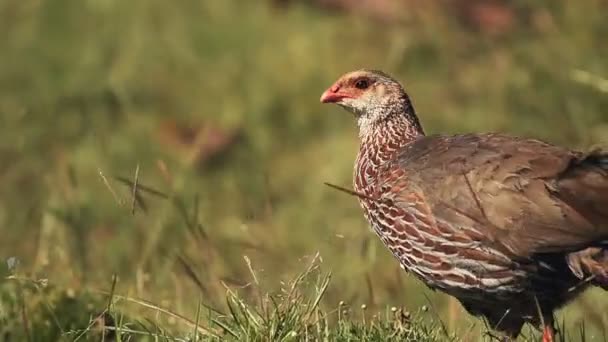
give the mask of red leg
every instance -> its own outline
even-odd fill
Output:
[[[552,325],[550,324],[546,324],[543,329],[543,333],[542,342],[554,342],[554,330]]]

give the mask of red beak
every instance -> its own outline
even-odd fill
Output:
[[[350,98],[351,96],[344,92],[340,92],[340,87],[337,85],[333,85],[333,86],[326,90],[322,95],[320,99],[321,104],[322,103],[335,103],[340,101],[345,98]]]

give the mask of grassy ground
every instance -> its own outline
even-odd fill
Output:
[[[513,2],[514,25],[498,35],[478,30],[435,2],[414,3],[395,13],[397,19],[389,23],[360,16],[330,12],[297,2],[284,10],[265,2],[219,1],[187,1],[178,3],[138,0],[24,0],[0,2],[0,257],[11,267],[0,267],[0,340],[100,339],[100,317],[120,328],[113,336],[165,335],[183,339],[193,335],[197,321],[216,335],[237,340],[300,339],[304,336],[341,340],[380,340],[396,334],[411,340],[485,339],[483,322],[468,316],[456,303],[405,275],[367,228],[353,199],[323,186],[323,182],[349,185],[357,141],[352,118],[338,109],[318,105],[319,94],[341,73],[360,67],[380,68],[403,80],[428,132],[501,131],[531,136],[582,149],[604,142],[608,135],[607,3],[598,0]],[[592,290],[558,316],[571,340],[602,340],[608,321],[608,295]],[[290,291],[294,279],[313,263],[315,267]],[[132,187],[127,180],[138,182],[138,200],[133,200]],[[327,286],[323,274],[331,272],[331,280]]]

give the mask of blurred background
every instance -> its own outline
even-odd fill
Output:
[[[196,309],[193,297],[220,309],[224,304],[225,286],[241,287],[253,280],[247,260],[268,292],[302,271],[317,251],[322,259],[321,269],[332,272],[332,279],[322,304],[334,308],[340,300],[379,311],[394,305],[412,310],[430,304],[452,332],[484,328],[481,322],[466,315],[460,305],[405,274],[367,227],[355,199],[322,185],[324,181],[349,186],[357,147],[356,127],[351,115],[333,106],[319,105],[319,95],[342,73],[362,67],[381,69],[401,80],[409,93],[428,133],[499,131],[540,138],[573,148],[588,149],[606,142],[608,134],[608,2],[601,0],[568,1],[362,0],[187,1],[117,0],[4,0],[0,4],[0,257],[9,267],[0,265],[1,275],[18,274],[29,279],[48,281],[55,291],[53,308],[66,304],[75,313],[80,293],[112,287],[112,274],[118,275],[116,292],[156,302],[192,318]],[[594,333],[608,326],[608,294],[592,290],[560,313],[570,327],[585,325]],[[32,306],[30,320],[36,324],[37,304],[19,295],[11,281],[0,282],[2,302]],[[0,309],[0,320],[8,325],[15,318]],[[136,181],[141,190],[134,201],[130,182]]]

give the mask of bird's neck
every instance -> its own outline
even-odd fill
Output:
[[[388,161],[394,159],[401,149],[411,142],[424,135],[424,132],[419,122],[412,106],[408,102],[408,106],[397,111],[386,114],[383,119],[370,124],[366,127],[360,127],[360,146],[355,167],[355,175],[354,184],[356,189],[362,191],[369,188],[376,176],[379,167]]]

